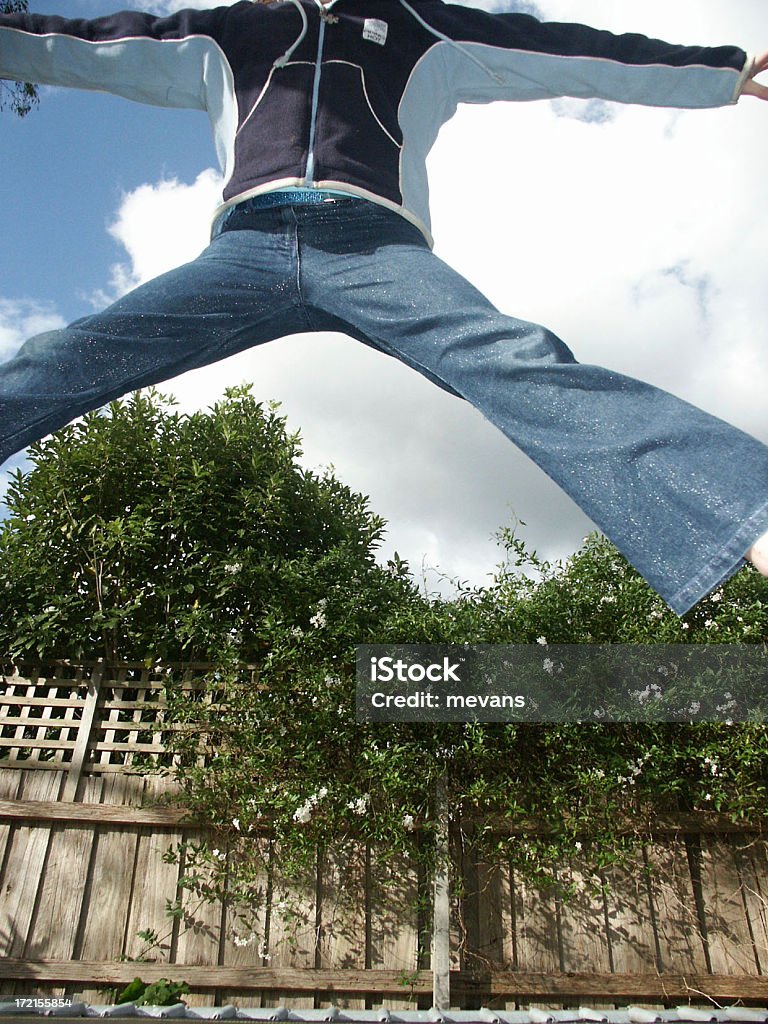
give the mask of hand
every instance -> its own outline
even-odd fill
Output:
[[[752,69],[741,90],[741,95],[752,95],[764,100],[768,100],[768,86],[763,85],[754,81],[755,77],[762,72],[768,69],[768,52],[767,52],[756,58]]]

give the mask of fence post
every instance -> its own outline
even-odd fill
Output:
[[[88,691],[83,710],[83,714],[79,727],[76,741],[62,797],[63,801],[75,801],[77,790],[87,756],[88,747],[95,718],[99,694],[104,674],[104,664],[101,659],[94,667],[89,680]]]
[[[435,865],[432,950],[433,992],[433,1008],[442,1011],[450,1009],[450,899],[448,805],[446,792],[443,783],[439,782],[436,789],[436,814],[438,822]]]

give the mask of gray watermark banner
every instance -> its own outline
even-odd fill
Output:
[[[485,645],[359,645],[356,650],[356,713],[358,722],[763,722],[768,721],[768,647],[761,644],[552,645],[542,642],[535,644]]]

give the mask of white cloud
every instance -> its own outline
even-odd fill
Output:
[[[29,300],[0,298],[0,359],[9,358],[27,338],[42,332],[56,329],[64,326],[64,321],[52,306]]]
[[[107,301],[197,256],[208,243],[210,233],[212,213],[220,201],[222,183],[221,176],[211,168],[200,173],[192,184],[181,183],[175,179],[164,179],[154,184],[145,184],[124,195],[115,220],[109,228],[110,234],[126,251],[130,262],[115,264],[112,269],[109,290],[94,297],[100,307]]]

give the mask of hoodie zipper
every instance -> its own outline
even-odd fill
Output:
[[[326,23],[330,20],[330,16],[325,12],[333,5],[331,3],[320,7],[319,14],[320,20],[315,70],[314,75],[311,109],[309,144],[304,183],[306,187],[313,187],[314,166],[315,158],[314,152],[321,72],[322,61]]]

